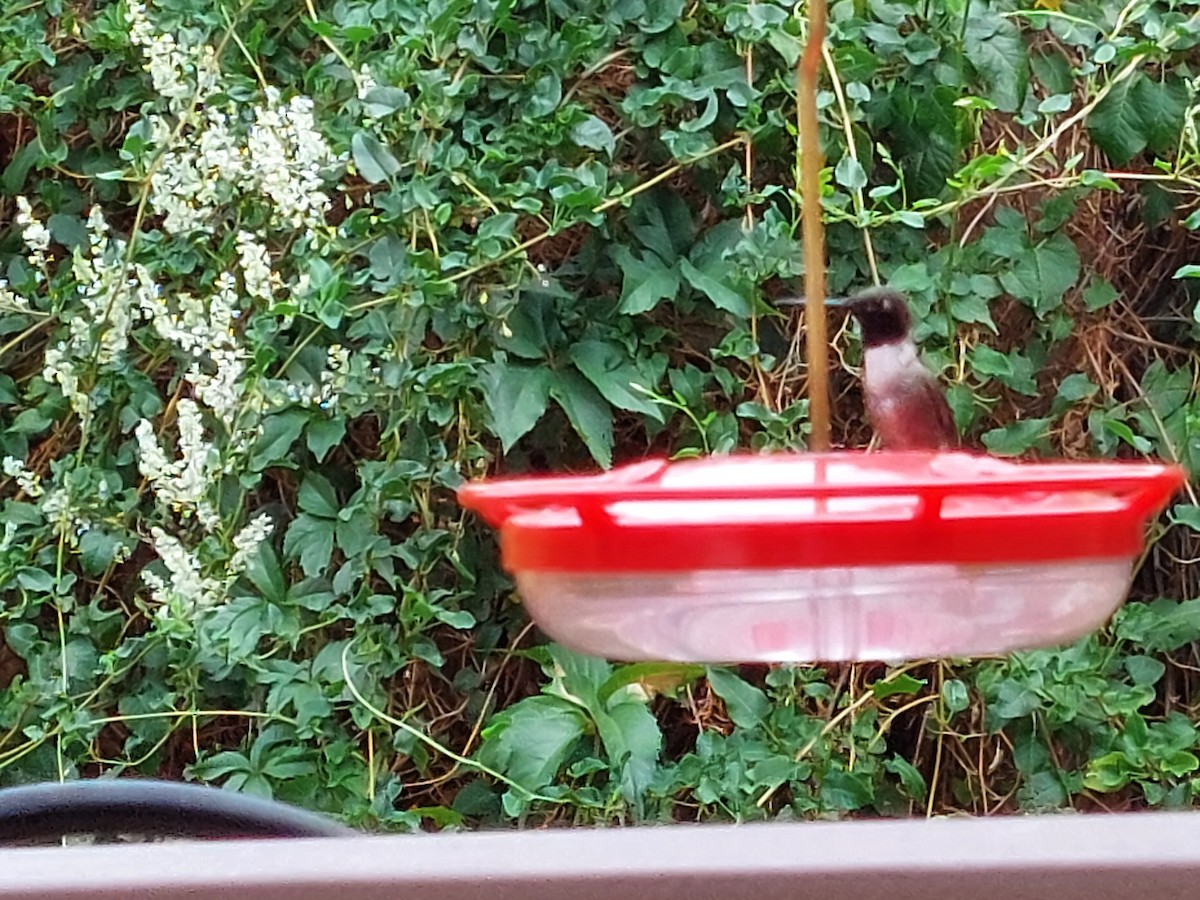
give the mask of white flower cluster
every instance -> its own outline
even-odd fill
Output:
[[[0,312],[19,313],[29,312],[31,308],[26,298],[10,289],[6,279],[0,278]]]
[[[228,564],[228,570],[231,574],[235,575],[245,571],[251,558],[261,545],[270,535],[273,528],[273,523],[270,516],[264,512],[254,518],[233,537],[233,544],[235,552]]]
[[[339,344],[331,344],[327,351],[327,364],[321,375],[321,387],[319,405],[323,408],[330,408],[336,404],[337,397],[345,390],[351,369],[350,350]]]
[[[236,240],[237,250],[246,292],[250,297],[271,303],[275,290],[280,286],[280,278],[272,269],[268,251],[253,235],[245,231],[239,231]]]
[[[77,546],[77,537],[92,527],[91,521],[79,514],[77,506],[71,502],[71,497],[66,488],[58,486],[48,491],[41,500],[39,506],[41,512],[48,522],[52,523],[56,530],[68,537],[72,546]]]
[[[360,100],[365,100],[368,94],[378,86],[378,85],[366,63],[361,65],[359,72],[354,74],[357,95]]]
[[[22,239],[29,252],[27,258],[31,266],[37,271],[39,279],[46,263],[46,255],[50,242],[50,232],[34,215],[28,199],[19,195],[16,199],[17,207],[15,223],[21,231]]]
[[[206,439],[201,413],[196,403],[188,398],[181,398],[177,406],[179,459],[169,459],[158,441],[151,423],[143,418],[135,429],[139,452],[138,469],[151,485],[157,497],[185,517],[193,515],[210,531],[220,525],[218,516],[207,498],[210,487],[221,472],[220,457],[212,443]]]
[[[45,381],[58,384],[75,412],[86,421],[91,414],[91,401],[80,385],[80,364],[113,367],[122,365],[131,326],[140,309],[158,294],[158,288],[146,269],[140,266],[127,267],[125,263],[126,241],[110,235],[100,209],[93,206],[87,221],[89,244],[87,252],[77,247],[73,253],[72,268],[83,309],[69,315],[69,337],[47,348],[43,371]],[[30,231],[36,236],[31,249],[44,237],[37,232],[40,227],[26,201],[22,206],[25,223],[23,232],[28,243]]]
[[[261,514],[253,519],[233,537],[235,554],[224,567],[220,577],[205,575],[198,554],[186,548],[180,540],[157,527],[151,529],[152,544],[168,575],[166,580],[150,569],[143,570],[142,578],[150,589],[151,597],[159,606],[159,616],[167,617],[177,614],[191,616],[223,603],[238,575],[246,569],[252,556],[264,540],[268,538],[272,529],[272,523],[269,515]]]
[[[39,474],[30,469],[22,460],[12,456],[5,456],[0,462],[0,470],[5,476],[15,479],[18,488],[29,498],[36,501],[43,516],[60,532],[67,536],[72,546],[78,546],[78,537],[92,527],[92,522],[80,514],[66,489],[62,487],[47,488]],[[5,524],[4,542],[11,542],[18,526],[14,522]],[[127,555],[128,548],[120,547],[117,552],[120,559],[122,553]]]
[[[0,468],[5,476],[15,478],[18,486],[26,495],[32,498],[39,498],[45,493],[39,475],[26,467],[23,461],[15,457],[5,456],[0,463]]]
[[[141,48],[146,60],[144,67],[151,76],[155,91],[167,100],[171,111],[177,113],[184,111],[189,105],[203,103],[217,90],[219,71],[215,54],[207,45],[199,47],[181,46],[171,34],[158,32],[147,18],[145,6],[138,0],[127,0],[127,19],[131,43]]]
[[[184,292],[176,295],[174,312],[165,298],[159,295],[145,300],[143,311],[159,335],[192,357],[193,362],[183,375],[194,387],[196,396],[217,415],[232,433],[245,391],[245,385],[241,378],[246,368],[246,352],[235,336],[234,323],[240,316],[236,280],[228,271],[219,277],[215,293],[204,300]]]
[[[207,108],[201,114],[202,118],[182,141],[165,118],[150,114],[151,135],[154,144],[163,150],[163,154],[150,179],[150,206],[164,218],[162,227],[167,233],[180,234],[210,231],[214,210],[233,199],[237,185],[235,176],[244,169],[244,150],[231,127],[229,118],[223,111]]]
[[[139,0],[131,0],[127,17],[132,42],[142,50],[157,93],[166,99],[168,117],[151,113],[148,118],[152,140],[163,154],[151,177],[151,206],[164,217],[163,230],[176,234],[211,231],[216,208],[238,194],[260,196],[272,205],[279,226],[311,228],[320,223],[331,202],[323,189],[323,173],[337,161],[314,124],[311,99],[299,95],[284,102],[277,88],[267,86],[264,104],[245,110],[230,102],[223,109],[212,102],[219,88],[219,66],[211,47],[186,47],[170,35],[155,30]]]
[[[273,402],[306,406],[317,406],[325,410],[330,410],[337,406],[339,398],[349,387],[351,374],[354,368],[350,349],[336,342],[328,347],[325,368],[321,371],[318,384],[309,382],[301,383],[294,380],[267,382],[263,386],[266,396]],[[377,378],[379,374],[379,367],[373,367],[365,374]],[[364,374],[360,366],[360,375]]]
[[[224,470],[215,447],[206,438],[200,409],[192,399],[184,398],[178,402],[179,458],[168,458],[147,420],[140,421],[136,428],[139,455],[138,468],[150,483],[158,499],[168,504],[185,518],[194,516],[207,532],[214,532],[220,527],[220,518],[208,499],[210,490]],[[143,578],[150,589],[152,599],[160,605],[160,616],[191,615],[223,602],[231,585],[246,568],[257,549],[269,536],[273,526],[269,514],[258,514],[232,538],[234,552],[217,577],[204,575],[199,553],[189,549],[176,537],[157,527],[152,529],[152,543],[169,576],[166,580],[151,570],[144,570]]]
[[[286,98],[269,86],[257,105],[230,100],[221,91],[219,62],[209,46],[191,46],[184,37],[160,33],[148,16],[144,0],[126,0],[131,42],[140,49],[161,103],[146,115],[145,126],[157,157],[149,169],[149,207],[167,234],[191,239],[212,234],[219,239],[230,209],[247,200],[270,213],[265,229],[305,229],[310,247],[331,203],[322,186],[326,172],[338,161],[315,126],[312,100],[302,96]],[[236,330],[241,311],[251,304],[271,307],[284,284],[261,237],[241,229],[235,234],[236,265],[218,277],[210,295],[139,293],[140,311],[160,336],[183,354],[182,379],[191,386],[190,395],[177,403],[177,446],[163,448],[149,420],[137,424],[138,464],[160,504],[213,535],[221,524],[213,489],[257,434],[266,398],[246,377],[249,359]],[[219,603],[272,529],[270,518],[260,514],[233,536],[230,559],[221,564],[193,549],[188,538],[155,528],[150,537],[167,574],[147,574],[146,580],[164,615],[186,614]],[[223,424],[228,438],[220,446],[205,427]]]
[[[158,293],[158,288],[144,267],[135,266],[130,276],[126,277],[126,241],[109,235],[107,224],[99,207],[92,207],[87,222],[90,253],[74,252],[72,268],[87,315],[71,317],[71,341],[80,349],[94,346],[94,361],[100,365],[108,365],[120,362],[128,343],[129,329],[141,306]]]
[[[153,547],[168,572],[169,583],[154,572],[147,569],[141,575],[150,589],[152,599],[160,605],[160,614],[168,615],[175,604],[182,606],[181,613],[195,613],[218,604],[223,597],[224,587],[219,580],[202,575],[200,562],[196,554],[186,549],[178,539],[155,526],[151,531]]]
[[[324,138],[315,128],[312,101],[308,97],[296,96],[284,103],[277,88],[267,87],[265,105],[254,109],[254,122],[248,137],[249,180],[273,203],[277,214],[286,224],[296,228],[310,228],[321,222],[331,200],[322,189],[322,172],[336,162]]]

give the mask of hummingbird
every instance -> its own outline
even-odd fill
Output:
[[[903,294],[889,287],[874,287],[847,297],[828,298],[825,306],[847,309],[859,323],[864,351],[863,384],[868,418],[883,448],[890,450],[943,450],[958,447],[959,440],[952,413],[938,379],[921,361],[917,347],[911,336],[911,314]],[[782,305],[803,304],[802,298],[787,298]]]

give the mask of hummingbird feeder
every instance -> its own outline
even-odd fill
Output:
[[[680,462],[646,461],[594,476],[499,479],[463,485],[459,501],[499,529],[503,565],[512,572],[530,615],[552,637],[583,652],[615,658],[715,662],[791,662],[985,655],[1069,641],[1101,625],[1127,594],[1132,564],[1143,548],[1145,524],[1183,483],[1183,472],[1175,466],[1112,462],[1017,463],[966,453],[887,453],[837,452],[730,457]]]
[[[600,475],[490,480],[461,486],[458,499],[500,531],[502,563],[513,574],[531,617],[552,637],[583,652],[616,658],[714,662],[789,662],[871,660],[993,654],[1069,641],[1100,625],[1124,599],[1147,524],[1185,480],[1178,466],[1105,462],[1019,463],[959,452],[830,452],[823,235],[819,199],[821,158],[817,136],[816,91],[825,27],[825,0],[809,3],[809,38],[798,66],[798,109],[802,164],[810,453],[641,462]]]

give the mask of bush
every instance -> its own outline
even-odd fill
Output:
[[[4,532],[0,549],[0,783],[122,773],[191,778],[303,804],[366,826],[396,828],[514,820],[596,822],[1191,803],[1200,741],[1194,720],[1198,508],[1191,492],[1153,537],[1129,605],[1108,632],[1063,649],[982,662],[727,670],[664,665],[614,666],[538,642],[498,567],[491,535],[453,503],[457,483],[493,472],[580,470],[644,456],[803,448],[808,423],[795,325],[769,305],[800,275],[792,67],[803,43],[803,12],[788,1],[350,0],[304,5],[47,1],[23,5],[0,22],[0,207],[12,225],[0,245],[0,444]],[[924,349],[943,376],[965,439],[1002,455],[1156,455],[1200,467],[1191,228],[1199,224],[1195,90],[1187,62],[1200,26],[1164,1],[1131,6],[871,1],[834,3],[822,103],[831,291],[887,280],[910,295]],[[865,445],[852,336],[842,335],[835,435],[843,445]]]

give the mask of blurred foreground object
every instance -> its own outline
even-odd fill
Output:
[[[625,660],[653,659],[695,662],[790,662],[870,660],[994,654],[1070,641],[1101,625],[1126,596],[1133,562],[1144,545],[1144,527],[1184,482],[1182,468],[1149,463],[1074,462],[1018,463],[963,453],[841,453],[726,457],[676,463],[649,460],[596,476],[500,479],[461,486],[458,499],[500,530],[502,563],[514,575],[530,615],[550,636],[583,652]]]

